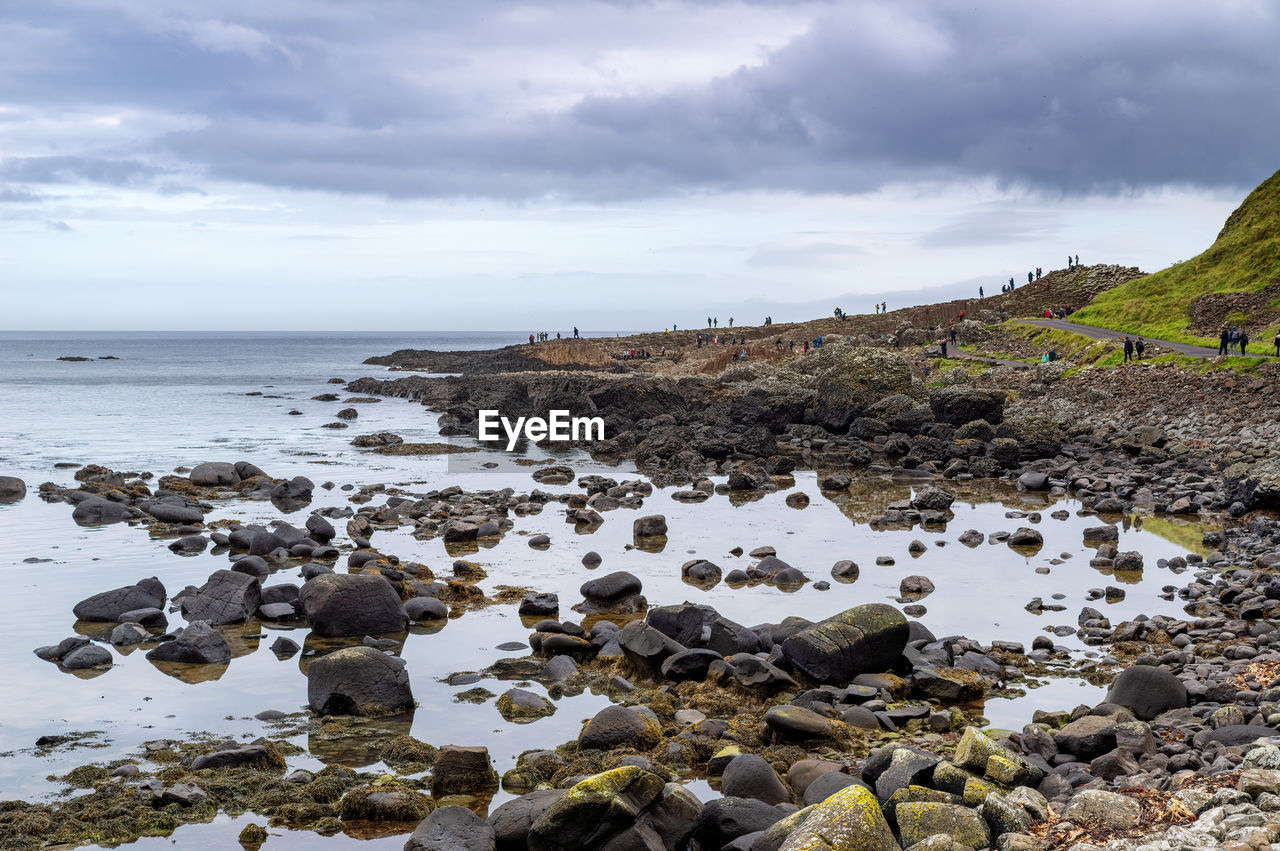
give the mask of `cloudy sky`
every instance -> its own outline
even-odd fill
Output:
[[[922,288],[961,292],[1064,264],[1066,253],[1153,270],[1201,251],[1247,191],[1280,167],[1280,8],[1266,0],[1078,2],[796,2],[492,0],[9,0],[0,6],[0,283],[7,307],[0,329],[553,329],[693,325],[713,313],[750,322],[866,309],[872,297],[917,299]]]

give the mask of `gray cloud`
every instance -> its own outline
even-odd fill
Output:
[[[217,3],[219,17],[195,20],[127,7],[27,8],[11,27],[27,25],[38,48],[20,49],[0,64],[0,96],[11,101],[72,106],[104,102],[190,116],[187,128],[161,134],[114,158],[89,154],[9,159],[0,166],[0,177],[16,183],[80,181],[129,186],[157,180],[170,160],[215,179],[274,187],[407,198],[487,197],[518,201],[559,198],[605,201],[708,192],[775,190],[809,193],[863,193],[895,182],[987,179],[1055,194],[1118,193],[1161,185],[1252,186],[1276,168],[1273,140],[1280,135],[1280,104],[1273,91],[1280,74],[1280,21],[1271,5],[1085,1],[1069,7],[998,0],[973,7],[944,2],[784,4],[812,22],[807,31],[756,64],[701,84],[636,93],[581,95],[553,108],[508,109],[520,71],[508,56],[535,33],[582,51],[606,26],[588,13],[602,4],[542,3],[543,30],[503,24],[503,6],[481,1],[470,4],[383,3],[374,14],[330,3],[273,5],[269,15],[240,2]],[[934,240],[1004,237],[979,223],[936,234]],[[460,78],[477,81],[469,92],[450,84]]]
[[[0,187],[0,203],[34,203],[40,201],[42,197],[38,194],[8,187]]]
[[[58,232],[72,232],[75,230],[71,226],[64,221],[58,220],[51,220],[46,222],[47,229]]]

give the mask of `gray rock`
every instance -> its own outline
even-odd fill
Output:
[[[231,657],[230,647],[220,632],[205,622],[196,620],[192,622],[184,629],[179,632],[174,640],[165,642],[147,653],[146,658],[153,662],[176,662],[198,664],[212,664],[228,662]]]
[[[302,611],[317,634],[327,636],[360,635],[403,631],[407,623],[407,616],[398,594],[385,577],[369,574],[334,574],[318,575],[304,583],[299,595]]]
[[[345,648],[312,660],[307,668],[308,700],[311,709],[320,714],[373,715],[410,709],[415,705],[404,660],[368,647]]]

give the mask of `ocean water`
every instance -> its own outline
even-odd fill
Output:
[[[251,716],[267,708],[295,712],[307,702],[301,659],[279,661],[267,648],[279,632],[305,643],[306,627],[286,629],[254,623],[228,631],[236,656],[226,669],[176,677],[145,661],[143,650],[113,650],[113,668],[76,677],[30,652],[74,633],[73,604],[87,595],[157,575],[172,593],[229,564],[226,553],[178,556],[140,527],[74,525],[70,505],[46,503],[35,493],[40,482],[73,483],[74,470],[54,465],[98,463],[118,470],[156,474],[210,460],[251,460],[276,477],[302,476],[336,485],[285,518],[299,526],[312,509],[349,504],[341,485],[388,484],[412,493],[452,485],[576,492],[578,487],[539,487],[512,454],[490,451],[444,457],[386,457],[349,446],[353,434],[392,430],[411,442],[439,440],[435,414],[403,399],[356,405],[360,416],[345,430],[325,429],[343,403],[313,401],[315,394],[344,391],[327,380],[385,373],[360,361],[399,348],[483,348],[520,341],[521,335],[0,334],[0,473],[25,479],[29,496],[0,508],[0,659],[9,692],[38,698],[0,701],[0,799],[52,797],[61,789],[44,778],[81,764],[135,754],[142,742],[206,731],[247,740],[270,732]],[[700,601],[749,626],[795,614],[816,620],[862,602],[895,601],[903,576],[924,573],[938,585],[921,620],[937,634],[1030,641],[1051,624],[1074,624],[1081,605],[1093,605],[1118,622],[1141,612],[1178,614],[1179,605],[1158,598],[1162,586],[1185,581],[1155,567],[1156,559],[1185,553],[1199,529],[1163,523],[1125,523],[1119,546],[1143,551],[1149,568],[1138,576],[1111,576],[1090,567],[1081,531],[1098,520],[1079,516],[1070,499],[1055,505],[990,484],[962,489],[945,532],[872,530],[864,521],[891,501],[910,496],[910,487],[886,480],[862,480],[844,495],[823,494],[813,472],[799,472],[788,491],[682,504],[658,487],[641,512],[666,514],[671,532],[663,550],[631,548],[632,510],[611,511],[590,535],[567,523],[558,503],[523,519],[501,541],[447,550],[440,540],[418,541],[405,531],[375,533],[377,548],[445,574],[458,555],[480,562],[489,574],[481,588],[512,585],[559,593],[563,619],[593,573],[581,565],[582,554],[595,549],[605,560],[595,574],[628,569],[642,579],[650,605]],[[529,631],[511,606],[496,606],[451,618],[439,629],[411,631],[402,649],[419,707],[400,727],[430,744],[486,744],[500,773],[514,765],[519,752],[567,742],[610,698],[594,693],[556,697],[556,714],[521,727],[504,723],[491,700],[478,706],[454,700],[458,693],[479,684],[498,695],[513,684],[488,680],[456,688],[442,681],[454,672],[481,670],[503,655],[497,644],[526,640]],[[851,558],[862,566],[860,579],[821,592],[808,585],[791,594],[768,586],[702,589],[681,582],[679,565],[695,556],[716,562],[725,571],[751,563],[729,551],[768,545],[814,580],[827,579],[833,562]],[[989,700],[982,711],[995,725],[1021,726],[1034,708],[1065,708],[1099,699],[1098,690],[1060,679],[1017,700]],[[1045,546],[1032,556],[990,543],[968,549],[955,541],[964,529],[1009,530],[1029,522],[1006,513],[1039,510]],[[307,751],[290,765],[315,769],[332,761],[379,771],[384,767],[360,747],[338,748],[302,737],[294,741]],[[209,518],[268,523],[283,516],[271,503],[234,500],[218,505]],[[187,843],[223,844],[243,826],[243,817],[183,828],[174,836]],[[90,731],[99,747],[34,753],[40,735]],[[271,847],[339,848],[358,840],[279,831]],[[579,472],[633,478],[635,466],[608,467],[570,450],[554,456]],[[1116,603],[1086,602],[1086,590],[1107,584],[1123,584],[1127,598]],[[1023,608],[1033,595],[1067,606],[1067,611],[1034,616]],[[361,848],[400,848],[403,836],[360,840]],[[525,535],[550,534],[553,544],[545,553],[527,547]],[[805,491],[813,502],[801,511],[783,502],[791,490]],[[292,566],[267,577],[266,584],[300,581]],[[914,538],[928,545],[920,557],[907,552]],[[63,354],[92,357],[87,363],[57,361]],[[1054,507],[1072,512],[1065,521],[1048,518]],[[552,457],[531,446],[530,457]],[[882,554],[896,563],[876,566]]]

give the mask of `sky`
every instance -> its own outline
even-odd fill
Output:
[[[0,15],[0,328],[150,330],[543,330],[696,327],[712,315],[742,324],[869,310],[872,301],[950,298],[1065,265],[1067,254],[1154,271],[1202,251],[1246,193],[1280,167],[1280,6],[1263,0],[1028,3],[1024,0],[853,2],[686,0],[467,0],[5,0]]]

